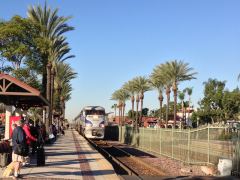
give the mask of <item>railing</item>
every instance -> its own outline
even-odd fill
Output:
[[[188,129],[184,130],[178,129],[151,128],[139,128],[139,133],[134,132],[133,127],[127,127],[123,128],[123,135],[122,140],[124,143],[136,146],[138,148],[148,151],[157,155],[164,155],[181,161],[186,163],[195,164],[217,164],[220,157],[221,158],[228,158],[232,159],[233,151],[233,142],[230,138],[226,140],[224,135],[227,131],[227,127],[211,127],[210,126],[199,129],[192,130]]]

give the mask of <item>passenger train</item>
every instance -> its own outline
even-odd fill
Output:
[[[104,137],[105,126],[106,118],[105,110],[103,107],[99,106],[87,106],[83,108],[78,116],[74,119],[76,126],[77,131],[82,135],[88,138],[97,139],[103,139]]]

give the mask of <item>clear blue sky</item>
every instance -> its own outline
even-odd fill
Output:
[[[72,98],[67,104],[67,109],[66,116],[70,119],[74,118],[80,111],[81,108],[86,105],[101,105],[105,107],[107,111],[111,111],[111,105],[115,103],[110,100],[111,94],[116,90],[121,87],[123,83],[139,75],[149,75],[155,66],[169,60],[174,59],[183,60],[188,63],[198,72],[197,79],[180,84],[180,90],[186,87],[194,86],[193,95],[193,101],[196,106],[198,100],[203,97],[203,87],[202,83],[210,78],[214,78],[227,81],[227,86],[230,90],[236,87],[240,82],[237,82],[237,77],[240,72],[240,13],[239,9],[240,5],[240,0],[180,0],[78,0],[49,0],[48,3],[52,8],[59,8],[59,14],[66,16],[74,16],[68,23],[76,28],[75,30],[67,34],[69,43],[76,58],[69,61],[78,74],[78,78],[72,82],[74,90],[72,94]],[[44,4],[44,1],[22,0],[0,0],[0,18],[7,20],[17,14],[25,17],[28,5]],[[157,93],[153,92],[148,92],[145,96],[144,106],[152,109],[158,107]],[[130,104],[129,101],[127,107],[129,110]]]

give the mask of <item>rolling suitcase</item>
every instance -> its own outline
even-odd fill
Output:
[[[45,151],[43,147],[44,146],[41,146],[37,147],[37,166],[44,166],[45,164]]]

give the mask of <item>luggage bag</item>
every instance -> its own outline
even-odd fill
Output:
[[[37,166],[44,166],[45,164],[45,151],[43,147],[41,146],[39,147],[37,147]]]

